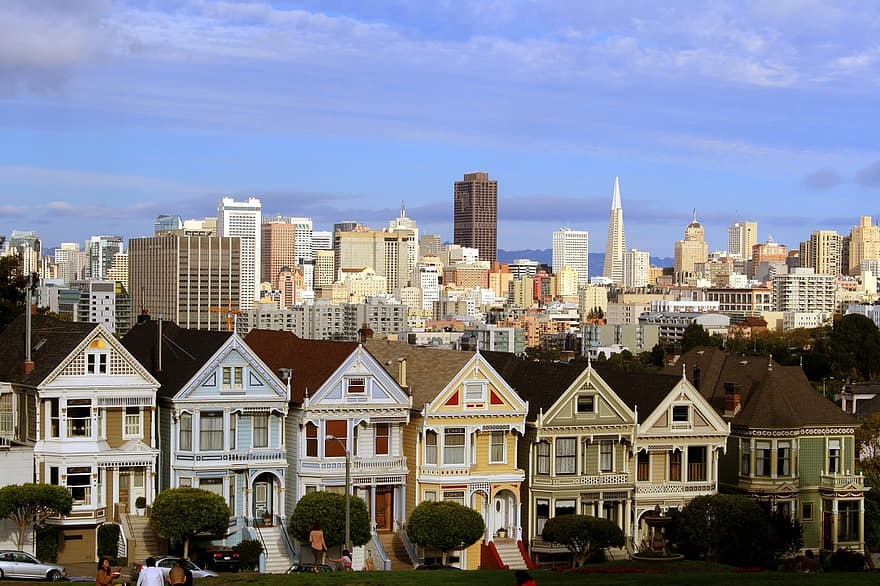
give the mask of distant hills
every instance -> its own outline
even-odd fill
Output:
[[[524,258],[540,262],[549,266],[552,264],[552,249],[539,249],[507,250],[499,249],[497,257],[499,262],[508,263],[512,262],[516,259],[520,259]],[[604,253],[589,253],[589,272],[591,277],[596,276],[601,276],[604,264]],[[667,257],[652,257],[650,259],[651,265],[663,267],[674,265],[674,259]]]

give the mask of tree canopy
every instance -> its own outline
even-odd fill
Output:
[[[184,544],[184,557],[188,557],[189,542],[192,537],[201,533],[209,533],[213,535],[224,535],[228,529],[230,510],[222,496],[202,489],[187,487],[164,490],[158,494],[153,503],[150,521],[152,527],[162,537],[179,540]]]
[[[829,353],[839,372],[846,377],[864,380],[870,380],[880,373],[880,331],[871,319],[865,316],[857,314],[849,314],[835,321],[829,337]]]
[[[410,515],[407,527],[407,535],[412,542],[442,551],[443,564],[445,565],[449,552],[471,545],[482,537],[485,531],[485,525],[480,514],[469,507],[450,501],[426,501],[419,504]]]
[[[17,544],[18,549],[23,549],[27,527],[40,527],[48,518],[69,514],[73,504],[73,499],[70,491],[63,487],[49,484],[41,484],[27,483],[20,485],[8,485],[0,488],[0,518],[9,519],[15,523],[18,529]]]
[[[624,535],[621,529],[612,521],[587,515],[569,514],[551,518],[546,521],[542,534],[542,540],[557,543],[564,546],[573,554],[572,561],[572,567],[581,566],[599,552],[609,547],[620,547],[624,545]]]
[[[27,276],[22,273],[20,266],[20,258],[14,254],[0,257],[0,332],[18,315],[24,311],[25,301],[25,292],[28,282]]]
[[[302,541],[307,541],[310,532],[315,524],[320,525],[327,545],[332,546],[344,544],[345,512],[345,495],[323,491],[305,494],[297,503],[291,516],[288,530],[291,536]],[[350,529],[352,545],[359,546],[367,543],[371,537],[369,516],[366,504],[360,497],[350,496]]]

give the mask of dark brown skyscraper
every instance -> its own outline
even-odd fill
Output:
[[[497,253],[497,181],[489,179],[488,172],[466,173],[462,181],[456,181],[454,187],[454,244],[479,249],[479,259],[492,262],[496,261]]]

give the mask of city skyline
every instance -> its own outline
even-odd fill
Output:
[[[0,127],[6,139],[0,147],[0,233],[35,229],[48,247],[101,234],[149,237],[155,216],[165,212],[195,218],[213,215],[220,197],[260,198],[265,213],[311,217],[319,230],[348,218],[378,228],[397,215],[401,199],[423,233],[453,240],[449,190],[464,173],[485,172],[498,181],[499,249],[550,248],[553,231],[563,227],[592,232],[591,250],[599,251],[607,231],[609,184],[619,174],[627,224],[627,245],[667,258],[696,207],[711,251],[727,247],[727,227],[737,221],[758,221],[758,243],[772,237],[791,248],[819,228],[848,233],[862,215],[877,216],[876,196],[880,181],[880,155],[874,145],[873,98],[880,61],[873,41],[878,31],[877,8],[818,2],[802,6],[725,3],[696,8],[687,3],[623,8],[471,2],[403,9],[393,3],[207,3],[72,2],[45,9],[14,0],[0,5],[0,15],[10,31],[0,42]]]

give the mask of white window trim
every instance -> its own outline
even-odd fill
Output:
[[[669,416],[670,428],[675,429],[693,429],[693,406],[689,403],[675,403],[670,407]],[[674,414],[677,407],[683,407],[687,409],[687,421],[675,421]]]
[[[105,350],[90,350],[86,352],[85,367],[85,374],[92,375],[102,375],[109,374],[109,365],[110,363],[109,350],[103,349]],[[89,364],[90,358],[94,358],[94,361],[92,365]]]
[[[507,433],[500,431],[494,431],[489,433],[489,451],[488,458],[490,464],[507,464]],[[496,433],[501,435],[501,460],[495,460],[492,458],[493,446],[492,440]]]
[[[128,415],[127,411],[129,407],[123,407],[122,435],[123,439],[130,439],[143,438],[143,431],[144,415],[142,407],[135,407],[138,411],[137,432],[133,434],[127,432],[128,425],[127,422]]]
[[[251,416],[251,447],[254,449],[268,449],[271,445],[271,437],[272,419],[270,414],[266,413],[267,414],[256,414]],[[256,418],[266,416],[266,445],[262,446],[256,446]]]
[[[613,440],[599,440],[599,458],[598,467],[600,474],[613,474],[615,471],[615,448]],[[611,463],[610,468],[606,470],[602,468],[602,451],[603,445],[610,445],[610,449]]]
[[[462,391],[463,393],[463,404],[476,403],[488,404],[488,386],[486,381],[482,380],[470,380],[463,383]],[[480,394],[479,398],[469,398],[468,395],[469,388],[472,390],[478,387]]]

